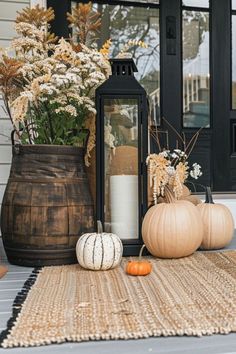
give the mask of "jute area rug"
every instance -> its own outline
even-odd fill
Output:
[[[13,317],[9,320],[8,329],[1,334],[1,343],[2,347],[32,346],[69,341],[80,342],[78,341],[141,338],[156,336],[192,335],[197,336],[219,333],[225,334],[236,330],[236,251],[218,253],[196,253],[192,256],[176,260],[163,260],[150,258],[153,265],[153,270],[151,274],[145,277],[133,277],[124,273],[124,265],[128,261],[124,259],[122,265],[114,270],[106,271],[92,271],[84,270],[78,265],[47,267],[33,273],[22,291],[15,300],[13,311]]]

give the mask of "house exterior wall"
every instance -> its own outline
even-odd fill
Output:
[[[10,139],[11,125],[6,113],[3,107],[3,102],[0,97],[0,207],[1,205],[2,199],[8,177],[10,169],[11,157],[11,143]],[[9,46],[11,40],[16,34],[14,28],[14,21],[16,17],[17,11],[19,11],[30,4],[30,0],[0,0],[0,47],[4,48]]]

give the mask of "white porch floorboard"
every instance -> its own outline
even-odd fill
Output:
[[[204,354],[236,354],[236,333],[232,333],[227,335],[216,335],[199,337],[163,337],[123,341],[100,341],[77,343],[66,343],[62,344],[28,348],[0,349],[0,354],[8,353],[19,354],[42,354],[53,353],[64,354],[68,353],[91,354],[154,354],[195,354],[199,353]],[[15,266],[8,264],[0,237],[0,261],[8,265],[8,273],[0,281],[0,331],[5,329],[6,323],[11,315],[11,309],[12,303],[18,291],[19,291],[31,272],[33,268]],[[233,240],[227,249],[236,249],[236,231]]]

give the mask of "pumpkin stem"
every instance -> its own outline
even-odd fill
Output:
[[[170,188],[167,186],[165,186],[165,199],[167,203],[173,203],[177,200],[176,199],[174,196],[173,192],[171,192]]]
[[[141,260],[142,254],[145,247],[146,247],[145,244],[143,244],[140,250],[139,255],[139,262]]]
[[[206,196],[205,203],[207,203],[214,204],[212,196],[211,188],[208,186],[206,188]]]
[[[103,232],[103,226],[101,221],[99,219],[97,222],[97,230],[98,234],[102,234]]]

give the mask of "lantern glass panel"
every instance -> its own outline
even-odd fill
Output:
[[[139,235],[139,196],[138,163],[138,148],[139,144],[138,137],[138,99],[134,98],[117,98],[115,99],[104,99],[104,169],[105,177],[104,220],[105,230],[116,234],[122,239],[138,239]]]

